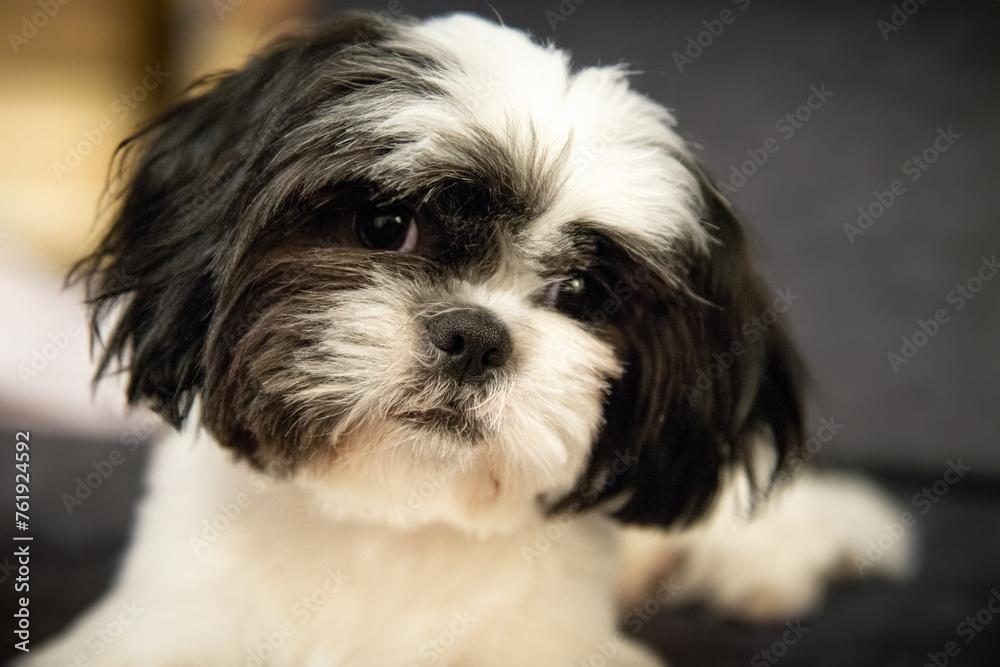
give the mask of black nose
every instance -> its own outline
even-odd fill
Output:
[[[474,307],[468,307],[446,311],[432,317],[427,321],[426,326],[431,342],[447,355],[442,364],[459,382],[474,382],[484,380],[492,369],[502,366],[510,356],[512,346],[508,331],[501,321],[485,309]]]

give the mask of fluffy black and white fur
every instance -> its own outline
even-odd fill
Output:
[[[357,15],[275,42],[238,71],[211,77],[125,145],[120,207],[101,246],[76,268],[91,290],[95,327],[111,314],[101,372],[121,364],[129,371],[129,402],[152,407],[178,429],[156,452],[132,545],[116,584],[106,597],[28,664],[66,665],[83,656],[99,665],[577,665],[599,655],[616,664],[659,664],[649,652],[616,631],[622,594],[641,601],[658,574],[675,573],[671,597],[704,599],[743,617],[765,618],[805,612],[893,510],[879,495],[859,483],[812,476],[787,486],[758,522],[738,528],[729,519],[803,444],[802,368],[779,322],[749,334],[746,326],[775,300],[755,274],[741,224],[692,156],[668,110],[631,89],[622,66],[571,69],[567,54],[509,28],[462,14],[418,23]],[[740,351],[707,384],[699,378],[736,344]],[[906,565],[902,547],[877,565],[890,574]]]

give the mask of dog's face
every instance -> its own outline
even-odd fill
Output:
[[[751,440],[764,435],[783,454],[800,439],[799,370],[778,327],[747,335],[745,325],[770,305],[751,270],[739,224],[691,157],[665,109],[631,90],[620,67],[570,71],[565,53],[536,45],[519,32],[462,15],[422,23],[384,22],[365,16],[345,18],[313,34],[282,39],[238,71],[215,79],[146,128],[123,154],[127,175],[117,218],[100,248],[78,268],[89,278],[97,321],[121,297],[123,307],[103,360],[128,359],[130,401],[148,403],[179,427],[198,398],[201,423],[224,445],[271,474],[289,476],[318,491],[329,512],[406,524],[442,519],[482,532],[504,529],[538,513],[603,505],[625,521],[666,524],[696,517],[710,502],[725,464],[747,460]]]

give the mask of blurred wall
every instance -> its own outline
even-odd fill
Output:
[[[126,136],[128,128],[152,112],[165,92],[164,81],[149,76],[144,67],[165,65],[157,26],[162,22],[160,2],[132,3],[119,0],[93,0],[82,2],[7,2],[0,4],[0,23],[4,39],[0,49],[0,141],[5,157],[0,163],[0,233],[10,234],[41,250],[47,256],[65,263],[79,255],[93,221],[97,197],[102,190],[114,145]]]
[[[0,25],[4,40],[0,48],[0,138],[4,158],[0,163],[0,232],[26,244],[56,266],[65,267],[95,240],[94,226],[98,200],[103,189],[114,148],[143,121],[160,110],[164,100],[172,98],[198,75],[239,65],[266,32],[280,30],[283,22],[301,15],[303,0],[144,0],[140,2],[125,0],[18,0],[0,3]]]

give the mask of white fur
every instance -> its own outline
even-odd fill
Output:
[[[886,525],[899,524],[902,509],[879,488],[854,474],[809,472],[775,490],[771,498],[752,515],[749,511],[749,488],[744,477],[728,485],[711,517],[688,531],[668,533],[658,530],[625,528],[626,560],[620,592],[622,608],[627,609],[648,593],[649,584],[666,575],[677,577],[679,589],[672,602],[703,601],[721,613],[756,622],[769,622],[802,616],[817,609],[830,582],[846,578],[870,577],[905,578],[914,569],[914,536],[900,526],[902,535],[870,565],[863,564],[872,546],[887,531]]]
[[[547,526],[542,520],[527,521],[519,530],[484,540],[441,523],[414,530],[326,519],[312,496],[291,482],[268,480],[237,462],[208,439],[177,436],[158,446],[151,470],[149,495],[141,507],[134,543],[115,587],[41,654],[31,656],[25,665],[70,665],[81,653],[98,665],[167,666],[192,665],[246,665],[253,651],[284,627],[290,630],[266,665],[297,667],[340,665],[570,665],[598,651],[594,643],[613,639],[617,620],[611,602],[617,574],[616,534],[612,523],[596,515],[578,518],[562,528],[544,551],[537,549]],[[104,641],[89,638],[115,621],[123,603],[132,604],[143,610],[99,656],[95,651]],[[656,660],[630,643],[617,645],[621,664],[654,665]],[[224,525],[227,510],[232,517],[214,540],[206,540],[206,521]],[[326,601],[310,612],[301,599],[326,594]],[[415,512],[428,491],[413,485]],[[440,648],[436,653],[428,643],[437,640]]]
[[[413,529],[327,518],[316,497],[293,482],[266,478],[237,462],[208,438],[184,434],[157,445],[133,546],[111,592],[41,652],[22,664],[52,667],[72,664],[82,655],[94,665],[135,666],[253,665],[262,647],[275,646],[264,665],[298,667],[341,665],[573,665],[614,649],[616,665],[659,665],[649,652],[616,633],[615,592],[623,611],[653,595],[651,584],[669,575],[679,577],[672,602],[704,598],[724,612],[755,620],[795,617],[814,608],[829,580],[854,573],[850,561],[900,515],[880,492],[851,477],[809,475],[790,486],[756,520],[743,524],[746,485],[734,483],[706,523],[684,534],[619,527],[596,514],[545,521],[536,515],[511,532],[483,539],[441,522]],[[401,508],[418,515],[448,492],[440,475],[431,475],[397,491]],[[871,573],[898,577],[909,569],[911,538],[905,535]],[[140,610],[131,619],[124,609]]]
[[[565,316],[529,304],[531,296],[543,286],[538,276],[509,269],[479,284],[457,281],[441,286],[419,286],[388,276],[377,276],[374,287],[356,290],[302,324],[321,328],[328,355],[295,368],[291,378],[315,377],[315,382],[290,384],[288,393],[297,405],[336,399],[351,407],[329,436],[332,461],[315,460],[299,481],[320,497],[326,515],[339,519],[374,521],[407,528],[441,521],[481,536],[518,530],[538,517],[538,496],[555,500],[569,491],[584,470],[600,423],[608,378],[620,376],[621,367],[609,345],[588,334]],[[425,347],[419,321],[412,310],[442,310],[449,303],[475,303],[497,314],[507,327],[513,343],[512,369],[479,391],[469,413],[483,425],[483,433],[474,444],[399,420],[399,413],[421,412],[439,405],[450,388],[417,381]],[[414,483],[430,478],[440,479],[439,489],[416,514],[402,506]]]

